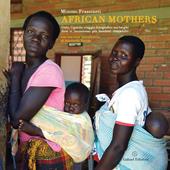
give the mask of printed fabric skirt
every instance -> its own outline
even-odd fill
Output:
[[[46,142],[40,139],[31,139],[31,140],[23,144],[22,145],[20,149],[20,157],[21,159],[20,168],[18,169],[23,170],[72,170],[73,168],[73,161],[71,157],[63,150],[62,151],[62,148],[60,152],[54,152]]]

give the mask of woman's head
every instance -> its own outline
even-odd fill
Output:
[[[26,19],[23,25],[23,30],[25,31],[30,21],[33,17],[41,17],[49,21],[51,24],[53,28],[53,38],[54,42],[58,37],[60,32],[60,27],[58,23],[54,17],[48,12],[44,11],[39,11],[35,13],[34,13],[26,18]]]
[[[145,46],[142,40],[135,36],[124,36],[120,38],[119,38],[112,50],[111,54],[109,58],[109,62],[110,66],[112,72],[116,74],[126,74],[135,71],[137,66],[139,65],[140,61],[143,57],[145,49]]]
[[[29,16],[25,21],[23,26],[24,32],[24,37],[23,35],[24,41],[24,46],[26,51],[26,55],[30,57],[37,57],[41,58],[42,57],[46,57],[46,54],[48,50],[52,48],[55,42],[55,41],[59,34],[60,30],[60,28],[57,22],[53,16],[49,13],[44,11],[40,11]]]
[[[144,55],[145,50],[145,46],[142,40],[139,38],[135,36],[124,36],[120,38],[119,37],[119,41],[126,42],[132,45],[133,46],[133,50],[131,51],[133,51],[133,55],[137,58],[138,58],[142,59]]]
[[[65,94],[65,102],[64,111],[74,114],[79,114],[83,112],[87,109],[89,97],[89,90],[85,85],[81,83],[76,82],[74,83],[73,83],[67,86]]]

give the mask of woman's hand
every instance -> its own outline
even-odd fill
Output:
[[[133,130],[133,126],[126,126],[115,124],[113,131],[113,135],[112,140],[110,144],[106,150],[105,151],[95,170],[111,170],[117,166],[122,158],[124,153],[127,148],[129,140],[131,136]]]
[[[31,135],[35,136],[39,136],[44,138],[44,136],[42,130],[31,123],[23,120],[19,120],[19,126],[18,127],[20,131],[23,131]]]

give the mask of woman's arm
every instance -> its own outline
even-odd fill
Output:
[[[11,121],[12,124],[14,128],[17,128],[19,123],[20,118],[21,119],[27,121],[28,121],[36,114],[46,101],[48,98],[48,97],[54,88],[55,87],[31,87],[25,92],[23,96],[22,97],[21,83],[22,77],[24,70],[25,65],[23,63],[19,62],[14,62],[10,71],[11,82],[10,86],[9,103],[9,110]]]
[[[24,67],[25,67],[24,63],[18,62],[14,62],[12,65],[11,70],[7,73],[6,71],[6,77],[9,83],[10,89],[9,94],[8,105],[9,109],[9,113],[11,121],[13,121],[14,117],[14,114],[18,106],[21,99],[22,92],[21,89],[21,85],[22,75],[24,71]]]
[[[29,121],[40,109],[44,104],[48,98],[54,88],[55,87],[30,87],[24,94],[19,103],[19,106],[18,106],[13,114],[13,119],[12,124],[14,128],[17,128],[19,123],[19,120]]]
[[[133,127],[131,126],[124,126],[116,124],[115,123],[115,127],[114,127],[112,140],[109,146],[104,153],[99,163],[95,169],[96,170],[111,170],[116,167],[122,158],[124,153],[127,148],[129,140],[131,136],[133,129]]]

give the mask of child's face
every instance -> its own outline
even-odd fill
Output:
[[[45,57],[47,52],[50,48],[52,48],[54,42],[53,41],[52,36],[53,30],[52,23],[46,19],[45,19],[41,17],[33,17],[29,22],[25,31],[24,32],[24,48],[25,46],[27,56],[40,57]]]
[[[64,111],[67,112],[74,114],[79,114],[85,111],[85,104],[83,100],[82,101],[82,96],[79,96],[81,95],[75,92],[69,92],[71,91],[67,92],[66,90],[65,96],[65,100]]]
[[[133,45],[129,43],[121,41],[118,41],[113,48],[111,54],[109,58],[109,63],[111,71],[114,74],[125,74],[131,72],[136,65],[135,64],[135,58],[133,54]]]

